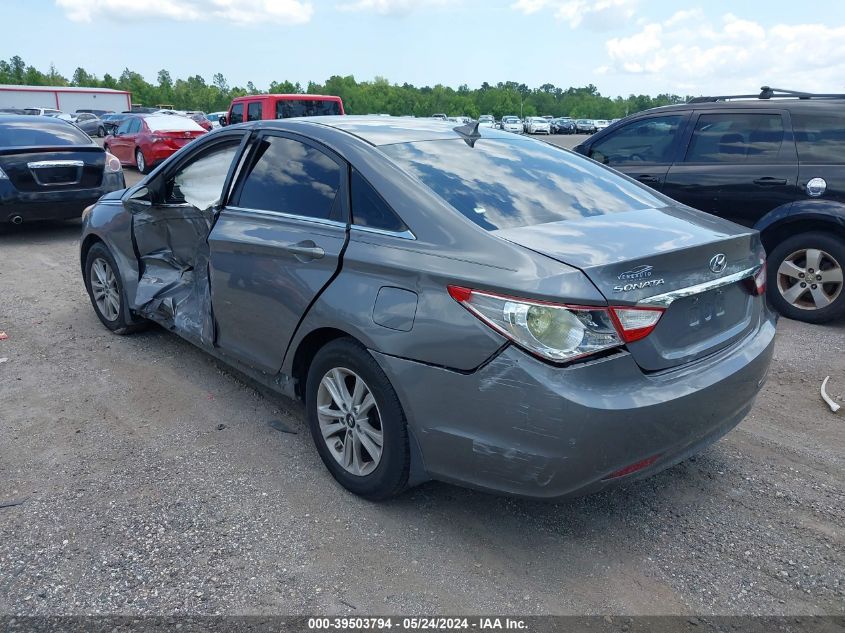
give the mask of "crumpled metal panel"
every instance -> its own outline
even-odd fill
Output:
[[[213,221],[213,213],[188,206],[173,206],[135,214],[133,222],[133,235],[140,262],[140,277],[136,293],[135,302],[141,314],[205,346],[211,346],[214,338],[208,270],[208,237]]]

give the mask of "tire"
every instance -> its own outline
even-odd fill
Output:
[[[787,318],[812,323],[822,323],[845,317],[845,284],[842,279],[845,268],[845,240],[834,235],[817,232],[808,232],[795,235],[778,244],[768,256],[767,292],[770,301],[777,311]],[[801,290],[801,283],[805,284],[806,290]]]
[[[136,166],[138,170],[141,174],[145,174],[149,173],[149,167],[141,149],[136,147],[135,154]]]
[[[100,139],[101,138],[105,137],[105,129],[101,126],[99,126],[97,131],[97,135]]]
[[[129,314],[125,298],[122,281],[116,262],[106,246],[101,241],[91,247],[86,256],[84,271],[85,286],[95,312],[105,327],[116,334],[122,335],[131,333],[144,328],[147,323],[134,323]],[[95,295],[97,281],[111,283],[108,279],[103,279],[102,273],[110,271],[114,284],[112,291],[116,293],[117,308],[114,310],[114,303],[110,302],[111,310],[107,306],[108,302],[100,300]]]
[[[351,338],[341,338],[330,342],[318,351],[309,368],[306,386],[306,411],[312,437],[323,462],[336,480],[350,492],[373,501],[383,500],[400,494],[407,486],[410,458],[406,419],[397,395],[384,372],[365,348]],[[375,403],[367,408],[368,398],[362,393],[358,401],[368,409],[356,420],[359,408],[353,407],[354,415],[344,414],[328,385],[337,385],[338,378],[342,381],[347,396],[353,396],[358,379],[362,380],[365,388],[373,397]],[[381,452],[377,459],[368,451],[365,441],[377,449],[378,426],[381,432]],[[330,431],[336,426],[336,431],[324,439],[323,430]],[[323,412],[329,411],[330,415],[318,414],[318,404]]]

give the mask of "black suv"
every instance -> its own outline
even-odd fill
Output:
[[[626,118],[589,138],[574,149],[654,188],[682,203],[759,230],[768,254],[768,290],[773,305],[786,317],[817,323],[845,316],[845,292],[842,273],[845,266],[845,95],[813,95],[764,87],[760,95],[696,98],[687,103],[651,109]]]

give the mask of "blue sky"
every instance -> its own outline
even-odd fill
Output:
[[[548,82],[563,87],[595,84],[603,94],[662,93],[694,94],[756,91],[762,83],[784,88],[845,92],[845,2],[817,0],[805,5],[782,1],[542,0],[3,0],[3,35],[0,41],[0,58],[20,54],[27,62],[45,70],[51,62],[68,77],[78,65],[99,76],[107,72],[117,75],[127,66],[154,82],[158,69],[167,68],[175,78],[199,74],[207,79],[221,71],[232,86],[251,82],[263,89],[273,80],[321,81],[334,74],[353,75],[360,80],[382,76],[395,83],[479,86],[482,82],[517,81],[534,87]]]

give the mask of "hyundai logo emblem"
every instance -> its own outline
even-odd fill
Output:
[[[727,260],[725,255],[721,253],[715,255],[710,259],[709,263],[709,267],[711,271],[718,274],[723,272],[726,268],[727,264]]]

